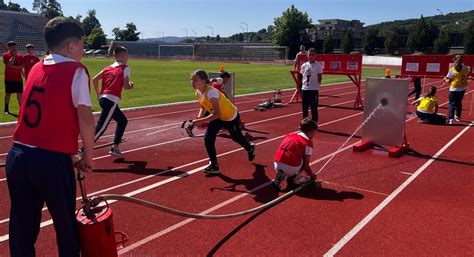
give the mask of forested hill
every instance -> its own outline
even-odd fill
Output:
[[[434,24],[441,31],[445,30],[445,31],[450,33],[461,32],[465,31],[470,20],[474,20],[474,10],[456,13],[449,13],[445,15],[440,15],[425,17],[424,18],[426,22]],[[398,20],[371,25],[366,27],[368,29],[376,29],[379,31],[379,35],[386,35],[386,32],[396,30],[400,32],[405,31],[409,31],[416,23],[420,19],[409,19],[405,20]]]

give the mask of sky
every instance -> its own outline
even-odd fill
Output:
[[[394,0],[390,1],[370,0],[296,0],[292,1],[276,0],[222,0],[218,1],[202,0],[58,0],[65,16],[75,16],[79,14],[85,17],[88,10],[94,9],[105,33],[111,38],[113,28],[117,27],[124,28],[126,23],[133,22],[141,33],[140,38],[159,38],[163,36],[196,37],[218,35],[225,37],[245,31],[254,32],[274,24],[274,19],[282,15],[284,11],[293,5],[300,11],[308,13],[314,25],[321,19],[343,19],[348,20],[357,19],[368,25],[389,21],[431,16],[448,13],[469,11],[474,9],[474,0]],[[33,0],[12,0],[31,11]]]

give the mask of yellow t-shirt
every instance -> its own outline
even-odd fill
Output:
[[[459,89],[463,88],[467,86],[467,82],[469,73],[470,72],[468,67],[464,65],[463,66],[462,70],[458,72],[455,68],[456,67],[451,67],[450,69],[450,73],[452,73],[451,84],[450,82],[450,87],[454,89]]]
[[[218,101],[221,113],[220,119],[224,121],[231,121],[235,119],[237,115],[237,108],[219,91],[209,86],[206,86],[205,91],[202,95],[199,91],[200,90],[196,90],[195,95],[199,103],[203,109],[214,114],[214,110],[212,108],[212,104],[209,97],[209,92],[213,95],[218,95]]]
[[[435,113],[435,108],[438,103],[436,96],[426,97],[428,96],[422,96],[420,100],[420,103],[417,108],[418,111],[424,113]]]

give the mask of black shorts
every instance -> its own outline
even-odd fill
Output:
[[[8,93],[22,93],[23,91],[23,82],[21,81],[5,81],[5,92]]]

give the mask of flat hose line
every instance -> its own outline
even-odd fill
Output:
[[[222,219],[233,218],[243,216],[248,214],[257,212],[271,207],[284,200],[294,195],[299,191],[311,184],[315,184],[313,180],[307,182],[277,198],[269,202],[254,208],[244,211],[235,213],[215,215],[199,214],[182,211],[171,208],[154,203],[144,200],[132,197],[122,195],[114,194],[109,194],[101,195],[101,198],[108,200],[116,200],[128,202],[140,205],[154,209],[162,211],[167,213],[189,218],[202,219]]]

